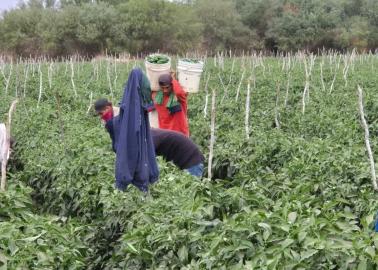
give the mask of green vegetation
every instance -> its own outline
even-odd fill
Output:
[[[160,64],[164,64],[168,63],[170,59],[168,59],[170,58],[164,55],[154,54],[152,55],[150,55],[146,57],[146,59],[149,63]]]
[[[182,60],[180,61],[191,63],[196,63],[194,64],[200,63],[200,60],[196,59],[188,58],[179,59]]]
[[[281,58],[251,55],[240,58],[207,58],[200,92],[189,96],[189,115],[191,135],[208,159],[210,132],[211,96],[213,88],[216,93],[216,115],[213,178],[199,181],[159,159],[161,178],[151,189],[150,196],[145,197],[133,187],[124,193],[114,190],[114,156],[109,138],[99,120],[88,108],[95,98],[107,96],[116,104],[122,94],[122,88],[132,67],[142,65],[143,61],[120,63],[112,59],[88,62],[71,60],[63,62],[20,62],[2,65],[3,74],[0,79],[7,89],[2,92],[0,121],[4,121],[9,104],[17,96],[20,100],[13,118],[13,134],[17,141],[8,177],[9,184],[6,192],[0,193],[0,267],[11,269],[272,269],[376,269],[378,264],[378,239],[372,228],[378,203],[372,188],[369,165],[364,142],[364,132],[360,125],[356,93],[357,83],[363,88],[366,119],[370,126],[372,148],[377,161],[378,94],[376,90],[378,62],[377,55],[327,54],[316,58],[299,54]],[[311,70],[308,93],[303,93],[306,84],[305,67]],[[250,88],[250,112],[246,127],[246,103]]]
[[[356,48],[360,51],[374,50],[378,48],[378,1],[371,0],[217,0],[195,0],[191,1],[139,0],[116,1],[108,0],[68,0],[64,1],[52,0],[31,0],[19,8],[5,13],[0,20],[0,50],[4,53],[25,57],[42,55],[52,57],[57,57],[78,54],[91,57],[100,54],[111,54],[128,53],[135,55],[142,52],[143,56],[151,52],[182,53],[198,51],[212,55],[219,51],[227,51],[231,50],[239,55],[254,50],[260,50],[272,52],[285,52],[303,50],[314,52],[325,49],[332,49],[345,52]]]

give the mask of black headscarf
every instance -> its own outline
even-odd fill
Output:
[[[162,74],[161,76],[160,74],[159,81],[159,85],[165,85],[163,86],[170,85],[172,84],[172,78],[170,74]]]

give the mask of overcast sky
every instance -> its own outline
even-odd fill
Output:
[[[8,10],[17,6],[17,4],[21,1],[17,0],[0,0],[0,11]]]

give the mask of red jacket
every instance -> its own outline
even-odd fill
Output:
[[[178,101],[181,105],[181,111],[171,114],[166,107],[169,97],[169,95],[164,95],[163,99],[163,103],[160,105],[155,103],[155,97],[157,92],[153,93],[153,98],[155,107],[158,113],[159,126],[161,129],[165,129],[177,131],[182,133],[189,138],[189,129],[187,117],[187,93],[183,89],[177,80],[172,80],[172,87]]]

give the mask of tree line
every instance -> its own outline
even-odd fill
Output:
[[[321,49],[332,49],[340,51],[356,48],[361,51],[366,50],[375,50],[378,46],[378,0],[199,0],[170,1],[156,0],[29,0],[12,10],[3,12],[0,22],[0,49],[3,53],[20,56],[41,56],[57,57],[78,54],[92,56],[105,53],[116,54],[127,52],[132,54],[153,52],[157,51],[175,53],[182,53],[190,51],[213,52],[227,50],[245,51],[256,50],[289,52],[300,50],[317,51]]]

